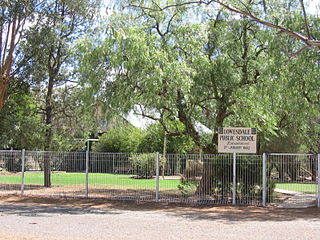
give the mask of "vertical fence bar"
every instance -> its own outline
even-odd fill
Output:
[[[232,198],[232,204],[235,205],[236,205],[236,153],[233,153],[233,183]]]
[[[317,189],[317,207],[320,208],[320,154],[317,154],[317,168],[318,172],[317,176],[318,174],[317,184],[318,188]]]
[[[112,173],[116,172],[115,171],[115,153],[112,153]]]
[[[159,154],[157,151],[156,156],[156,201],[159,201]]]
[[[267,157],[266,153],[263,153],[263,171],[262,176],[263,180],[262,178],[263,184],[262,182],[263,187],[262,196],[262,205],[265,206],[266,206],[267,189]]]
[[[25,149],[23,149],[22,152],[21,159],[22,163],[21,172],[21,196],[23,196],[24,192],[24,180],[25,164]]]
[[[86,153],[86,171],[85,186],[85,197],[88,198],[88,197],[89,185],[88,187],[89,181],[88,177],[89,171],[89,150],[87,150]]]

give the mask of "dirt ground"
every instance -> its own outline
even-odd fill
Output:
[[[0,239],[46,239],[51,240],[56,239],[135,239],[258,239],[319,239],[320,233],[320,209],[314,208],[296,208],[292,209],[269,207],[245,207],[173,204],[149,202],[121,201],[108,201],[100,199],[71,199],[35,197],[0,196]]]
[[[167,212],[177,212],[175,213],[183,212],[183,213],[187,212],[208,213],[206,214],[215,213],[233,215],[242,218],[249,219],[247,218],[272,219],[292,219],[308,217],[312,218],[316,218],[320,217],[320,209],[311,207],[311,208],[289,208],[266,207],[244,206],[223,206],[201,205],[196,205],[176,203],[164,203],[135,201],[116,201],[100,199],[68,198],[31,197],[33,196],[24,197],[8,195],[9,196],[0,196],[0,205],[10,205],[14,206],[17,205],[30,206],[59,207],[74,208],[89,209],[87,208],[100,209],[127,210],[140,211]]]

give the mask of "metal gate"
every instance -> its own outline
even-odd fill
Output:
[[[319,195],[319,184],[320,174],[319,170],[320,155],[306,154],[279,154],[274,153],[270,154],[266,154],[266,176],[267,182],[266,186],[267,188],[266,195],[267,203],[273,205],[287,207],[301,207],[320,206]]]

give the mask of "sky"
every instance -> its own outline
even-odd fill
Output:
[[[310,5],[307,7],[307,11],[312,14],[319,14],[320,8],[320,0],[306,0],[305,2]]]

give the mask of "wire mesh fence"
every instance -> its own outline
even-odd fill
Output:
[[[263,164],[261,155],[239,155],[237,160],[236,179],[237,177],[236,184],[237,184],[236,189],[236,193],[237,197],[236,201],[239,201],[240,204],[250,204],[255,203],[253,204],[258,205],[262,203],[263,181]]]
[[[320,205],[319,196],[319,155],[276,154],[260,155],[228,154],[171,154],[163,155],[155,153],[142,154],[134,153],[55,152],[29,151],[0,151],[0,193],[9,194],[19,194],[41,196],[85,197],[121,200],[138,200],[208,204],[265,205],[269,203],[280,205],[289,203],[302,204]]]
[[[1,151],[0,158],[0,186],[1,192],[8,193],[16,194],[20,193],[21,189],[21,176],[22,156],[21,151]]]
[[[269,154],[268,157],[267,171],[268,187],[268,202],[274,204],[286,206],[312,206],[317,205],[317,200],[319,185],[318,159],[319,155],[303,154]]]
[[[156,194],[156,160],[157,156],[156,154],[108,153],[90,153],[89,156],[89,188],[88,193],[90,197],[101,197],[111,199],[140,200],[155,200]]]

